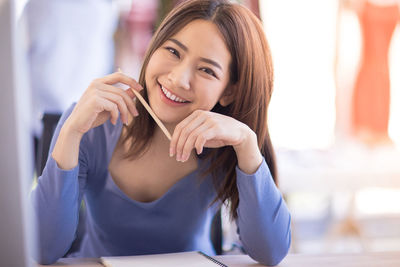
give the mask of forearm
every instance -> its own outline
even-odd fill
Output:
[[[237,183],[239,194],[239,201],[237,225],[240,231],[239,235],[244,246],[248,254],[256,260],[264,264],[271,265],[275,265],[279,263],[287,253],[289,249],[291,240],[291,235],[290,226],[291,220],[289,211],[281,194],[275,185],[265,161],[264,160],[258,170],[252,175],[248,175],[237,169]]]
[[[69,119],[67,119],[61,130],[56,142],[56,143],[52,152],[52,156],[56,162],[59,168],[65,170],[70,170],[78,165],[79,153],[79,148],[82,137],[82,133],[77,133],[71,130]]]
[[[80,144],[81,138],[76,140],[68,141],[67,122],[66,118],[70,115],[74,106],[71,106],[62,116],[54,133],[53,140],[50,148],[57,156],[61,166],[57,163],[53,154],[48,159],[42,174],[38,179],[37,185],[30,195],[30,200],[37,225],[38,239],[36,260],[41,263],[49,264],[55,261],[59,258],[65,255],[75,237],[75,233],[77,225],[80,203],[83,196],[83,190],[86,182],[87,162],[84,151],[79,152],[85,144]],[[62,157],[72,155],[75,157],[77,163],[80,156],[79,163],[69,164],[74,166],[65,170],[59,167],[65,167],[62,163]]]
[[[41,263],[47,264],[52,263],[64,255],[69,248],[75,237],[81,196],[79,193],[80,189],[84,187],[84,179],[78,179],[79,167],[66,171],[59,169],[54,159],[50,158],[47,163],[43,173],[41,177],[39,177],[37,186],[31,193],[30,198],[36,220],[38,240],[36,260]]]

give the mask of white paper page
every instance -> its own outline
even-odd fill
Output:
[[[133,267],[137,266],[144,267],[163,266],[167,267],[169,266],[178,267],[182,266],[187,267],[214,267],[219,266],[206,257],[197,252],[182,252],[180,253],[156,254],[152,255],[134,256],[110,257],[101,257],[102,263],[107,267]]]

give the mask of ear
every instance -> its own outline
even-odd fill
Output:
[[[227,86],[219,100],[219,103],[220,105],[225,107],[232,103],[234,100],[235,99],[234,92],[236,92],[236,85],[233,85],[231,84]]]

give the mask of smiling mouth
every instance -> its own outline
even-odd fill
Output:
[[[159,84],[161,88],[161,90],[166,98],[168,98],[168,99],[177,103],[190,103],[190,101],[185,100],[175,95],[169,91],[163,86],[160,84]]]

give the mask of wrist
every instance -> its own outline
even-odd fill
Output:
[[[254,147],[254,146],[258,148],[257,136],[256,136],[255,132],[250,129],[247,125],[243,125],[245,126],[241,129],[242,135],[243,136],[242,141],[238,144],[233,146],[234,149],[237,154],[249,149],[250,146]]]
[[[245,137],[241,143],[233,147],[236,153],[238,164],[239,169],[248,174],[253,174],[259,167],[262,162],[262,156],[258,144],[257,136],[248,126]]]
[[[80,142],[83,136],[83,134],[74,130],[67,121],[67,120],[61,129],[57,139],[53,150],[51,154],[60,169],[69,170],[73,168],[78,164],[79,150]]]
[[[80,131],[75,129],[73,126],[73,121],[72,123],[70,116],[65,122],[60,131],[60,136],[61,134],[64,136],[68,136],[69,139],[81,140],[84,134]]]

